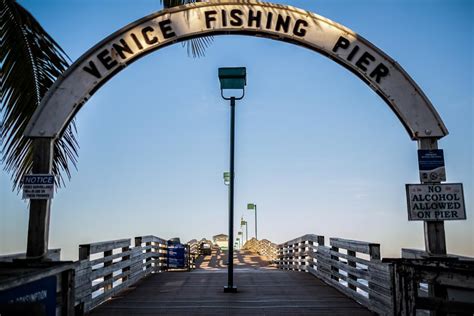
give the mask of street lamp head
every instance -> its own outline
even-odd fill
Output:
[[[218,69],[218,74],[220,82],[221,94],[223,98],[227,100],[232,99],[228,97],[224,97],[224,90],[242,90],[242,95],[238,98],[234,96],[235,99],[239,100],[243,98],[245,93],[246,77],[246,67],[225,67]]]
[[[225,185],[229,185],[230,181],[230,172],[224,172],[223,175],[224,183]]]

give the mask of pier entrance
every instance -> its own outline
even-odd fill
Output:
[[[309,274],[278,270],[276,266],[269,264],[266,258],[247,251],[236,251],[234,261],[235,273],[234,277],[239,286],[239,293],[235,295],[227,295],[221,291],[222,284],[226,283],[226,254],[215,248],[211,256],[200,257],[193,272],[153,274],[138,283],[136,287],[131,288],[109,301],[92,310],[91,315],[141,315],[145,314],[158,315],[183,315],[187,314],[198,315],[273,315],[277,314],[296,315],[373,315],[369,311],[348,297]]]

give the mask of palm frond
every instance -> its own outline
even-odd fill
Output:
[[[159,1],[163,4],[164,8],[168,8],[182,5],[190,3],[200,2],[204,2],[200,0],[161,0]]]
[[[13,189],[20,189],[23,176],[31,171],[32,165],[32,151],[31,140],[23,137],[24,130],[40,101],[57,78],[69,65],[66,54],[54,40],[42,27],[31,14],[14,0],[0,0],[1,9],[0,14],[1,21],[0,40],[1,90],[0,121],[0,158],[5,170],[10,173],[13,181]],[[64,185],[64,176],[71,177],[69,164],[76,166],[78,154],[77,131],[73,121],[66,129],[63,135],[54,143],[53,171],[58,186]]]
[[[191,39],[182,43],[183,47],[186,47],[187,52],[188,56],[192,56],[192,57],[196,58],[204,57],[206,49],[212,44],[213,40],[213,36],[203,37],[199,38]],[[160,0],[164,7],[164,8],[168,8],[182,5],[190,3],[203,2],[202,0]]]

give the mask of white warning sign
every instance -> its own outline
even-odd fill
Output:
[[[417,220],[429,221],[444,220],[465,220],[466,216],[464,200],[462,183],[457,183],[455,184],[407,184],[406,188],[408,211],[408,219],[412,221]]]
[[[52,199],[54,195],[54,176],[49,174],[36,174],[32,175],[25,175],[23,179],[23,194],[22,199]]]

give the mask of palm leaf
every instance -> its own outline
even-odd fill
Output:
[[[186,47],[188,56],[197,57],[205,57],[205,50],[211,45],[213,41],[213,37],[209,36],[208,37],[204,37],[192,39],[182,43],[183,47]],[[183,5],[189,3],[202,2],[202,0],[160,0],[164,7],[164,8],[168,8]]]
[[[42,98],[57,78],[69,65],[66,54],[48,33],[41,26],[32,15],[14,0],[0,0],[1,9],[0,14],[0,37],[1,41],[0,50],[1,80],[0,129],[0,153],[1,161],[4,165],[4,170],[11,174],[13,182],[13,189],[20,189],[22,176],[32,171],[32,141],[22,136],[26,126]],[[77,131],[73,120],[63,134],[54,144],[54,151],[52,171],[56,178],[56,182],[58,186],[64,185],[64,176],[71,177],[69,165],[76,167],[79,147],[76,138]]]

